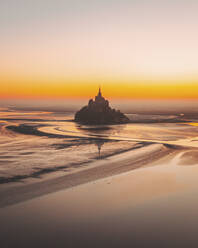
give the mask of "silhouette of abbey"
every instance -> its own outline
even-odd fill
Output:
[[[75,114],[75,121],[84,124],[94,124],[98,125],[103,124],[120,124],[129,122],[129,120],[127,116],[126,116],[118,110],[113,109],[109,106],[109,102],[102,95],[100,87],[99,86],[99,91],[97,96],[95,96],[95,100],[91,99],[89,101],[88,106],[84,107]]]

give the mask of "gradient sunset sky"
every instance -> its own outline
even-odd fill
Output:
[[[0,0],[0,28],[1,32],[0,47],[0,98],[60,98],[89,97],[95,95],[99,83],[103,88],[105,96],[113,98],[150,99],[198,99],[198,0],[184,0],[163,0],[79,0]]]

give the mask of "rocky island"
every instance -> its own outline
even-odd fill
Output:
[[[118,110],[113,109],[109,106],[109,102],[102,95],[100,87],[99,90],[98,94],[95,98],[95,100],[91,99],[89,101],[88,105],[79,110],[75,115],[75,121],[84,124],[92,125],[113,124],[121,124],[130,122],[129,118]]]

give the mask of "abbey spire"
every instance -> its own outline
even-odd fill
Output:
[[[102,96],[101,90],[101,87],[99,86],[98,96],[102,97],[100,96]]]
[[[95,96],[95,101],[98,103],[105,103],[106,100],[105,99],[102,95],[101,91],[101,87],[99,86],[98,94],[99,95]]]

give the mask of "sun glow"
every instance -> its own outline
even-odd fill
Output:
[[[102,85],[105,96],[113,98],[174,99],[198,99],[198,52],[197,45],[198,41],[197,28],[198,22],[197,15],[198,5],[196,0],[193,4],[188,1],[94,1],[94,5],[87,1],[58,1],[59,5],[54,0],[54,5],[48,8],[49,1],[45,0],[41,1],[35,0],[30,9],[28,1],[22,0],[20,5],[7,1],[0,7],[0,23],[1,33],[0,48],[1,52],[0,61],[0,98],[85,98],[94,96],[98,86]]]
[[[73,79],[69,80],[49,80],[43,81],[35,80],[29,80],[21,80],[17,82],[13,81],[3,81],[0,85],[1,88],[0,95],[1,98],[65,98],[87,98],[92,97],[96,94],[99,83],[102,87],[103,92],[106,97],[110,98],[143,99],[198,99],[198,84],[196,81],[188,82],[175,82],[177,81],[169,82],[149,82],[130,80],[132,81],[117,81],[119,80],[103,82],[99,80],[84,80],[78,81]]]

